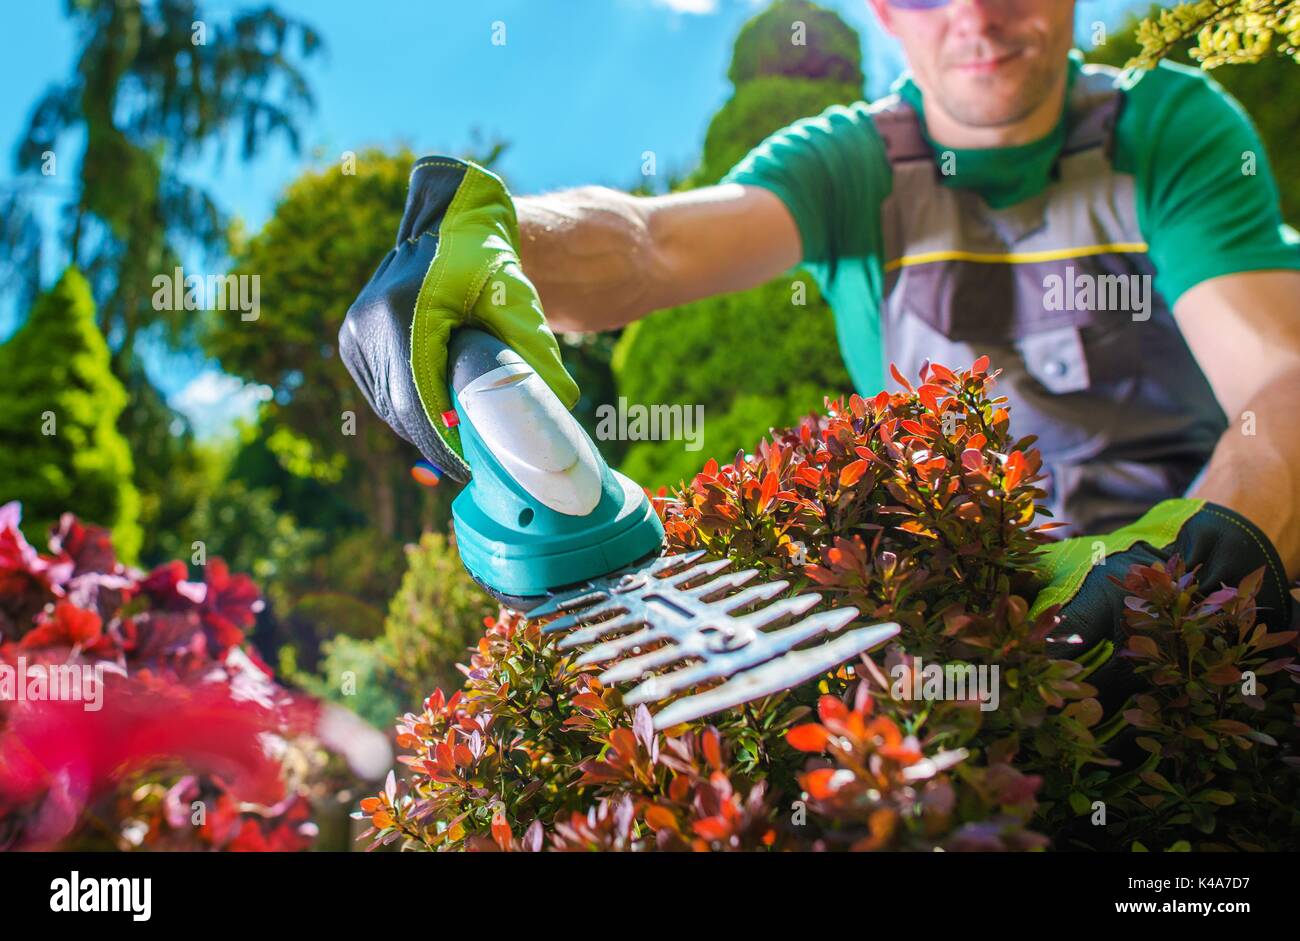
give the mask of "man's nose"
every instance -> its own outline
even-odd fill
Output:
[[[953,0],[947,5],[951,26],[957,29],[977,34],[984,32],[992,27],[1000,27],[1012,16],[1016,14],[1015,8],[1020,4],[1020,0]],[[1050,0],[1050,2],[1060,2],[1060,0]]]

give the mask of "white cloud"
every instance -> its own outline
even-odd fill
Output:
[[[215,369],[205,369],[170,398],[170,404],[191,420],[197,437],[208,438],[221,435],[230,430],[237,419],[249,420],[255,417],[258,405],[272,396],[272,390],[266,385],[246,384],[237,378]]]
[[[665,7],[679,13],[707,15],[717,12],[718,6],[718,0],[653,0],[655,5]]]

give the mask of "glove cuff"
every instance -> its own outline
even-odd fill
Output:
[[[1219,577],[1219,561],[1230,564],[1234,572],[1251,572],[1263,565],[1264,571],[1257,598],[1261,619],[1274,631],[1288,629],[1292,618],[1292,603],[1286,571],[1279,553],[1267,535],[1254,523],[1236,511],[1215,503],[1205,502],[1201,508],[1183,527],[1173,547],[1184,559],[1203,562],[1196,576],[1202,591],[1208,593],[1217,590],[1223,582],[1229,582],[1234,588],[1239,579]]]

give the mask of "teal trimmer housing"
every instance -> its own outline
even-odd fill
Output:
[[[449,386],[459,423],[463,455],[472,472],[471,480],[453,502],[452,513],[459,553],[467,570],[484,588],[511,607],[527,611],[558,591],[613,572],[658,554],[663,545],[664,530],[643,488],[608,466],[587,434],[540,377],[516,353],[491,334],[471,329],[460,329],[449,346]]]

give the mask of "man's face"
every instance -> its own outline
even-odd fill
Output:
[[[972,127],[991,128],[1013,125],[1029,116],[1055,92],[1067,67],[1067,55],[1073,40],[1074,0],[954,0],[946,5],[925,7],[925,0],[870,0],[885,28],[900,40],[916,81],[928,101],[936,102],[955,122]]]

